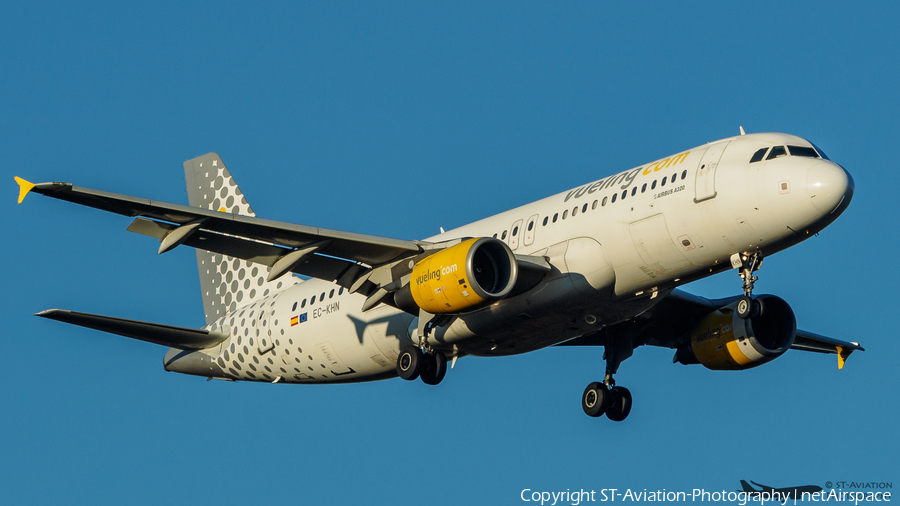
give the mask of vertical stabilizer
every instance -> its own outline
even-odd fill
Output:
[[[213,323],[227,313],[289,286],[300,282],[296,277],[286,276],[272,282],[265,282],[270,267],[198,249],[196,251],[205,314],[207,324]],[[184,162],[185,175],[190,206],[249,216],[256,216],[251,207],[217,153],[209,153]]]

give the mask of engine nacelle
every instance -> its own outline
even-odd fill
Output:
[[[426,257],[418,262],[413,269],[410,282],[395,294],[395,300],[400,307],[408,307],[412,304],[432,314],[451,314],[473,310],[503,298],[511,292],[517,280],[518,267],[514,254],[504,242],[491,238],[478,238],[467,240]]]
[[[771,295],[762,295],[756,299],[762,303],[762,313],[744,320],[739,317],[736,310],[737,301],[720,308],[706,316],[691,330],[690,346],[683,346],[676,351],[675,361],[684,364],[694,364],[699,363],[712,370],[742,370],[762,365],[780,356],[790,348],[796,336],[796,319],[790,306],[781,298]]]

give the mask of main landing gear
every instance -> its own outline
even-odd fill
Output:
[[[582,397],[582,408],[587,415],[594,417],[600,417],[605,413],[608,418],[613,421],[622,421],[627,417],[631,410],[632,402],[632,397],[630,392],[627,388],[615,386],[610,387],[606,382],[592,382],[586,388]]]
[[[411,381],[420,377],[425,384],[432,385],[436,385],[440,383],[446,374],[447,368],[447,359],[445,355],[438,351],[423,352],[421,348],[411,345],[403,349],[397,359],[397,371],[399,376],[404,379]]]
[[[742,264],[740,268],[739,274],[743,282],[743,287],[744,295],[739,298],[736,309],[738,315],[741,319],[745,319],[762,314],[763,309],[762,302],[752,298],[752,292],[755,282],[759,279],[752,274],[761,267],[762,259],[762,253],[755,252],[750,255],[741,255]]]
[[[582,396],[582,408],[587,415],[594,417],[600,417],[605,414],[610,420],[618,422],[624,420],[630,413],[632,406],[632,397],[630,392],[627,388],[616,386],[613,376],[616,372],[620,363],[632,355],[633,351],[633,344],[630,336],[610,337],[605,346],[604,357],[607,362],[605,378],[603,382],[592,382],[585,389]]]

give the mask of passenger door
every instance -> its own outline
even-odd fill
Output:
[[[714,198],[717,194],[715,187],[715,172],[720,159],[725,149],[730,142],[731,141],[716,143],[709,146],[699,162],[698,168],[695,181],[695,197],[694,202],[697,203]]]

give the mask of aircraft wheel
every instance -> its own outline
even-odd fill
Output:
[[[753,311],[754,305],[753,299],[745,295],[740,297],[736,306],[736,310],[738,315],[740,319],[746,319],[750,317]]]
[[[447,360],[445,355],[440,352],[434,352],[433,354],[424,356],[427,366],[421,373],[421,378],[424,383],[430,385],[436,385],[440,383],[446,374],[447,368]]]
[[[610,396],[609,391],[604,383],[594,382],[588,385],[585,389],[582,398],[582,406],[584,411],[588,416],[595,417],[599,417],[603,415],[609,404]]]
[[[425,367],[425,358],[421,350],[415,346],[408,346],[402,350],[397,360],[397,371],[399,376],[406,380],[415,380],[420,374]]]
[[[621,387],[615,387],[610,391],[612,399],[609,406],[606,411],[606,415],[610,420],[618,422],[623,421],[630,413],[632,405],[632,397],[630,392],[627,388]]]
[[[762,315],[764,311],[764,306],[762,301],[758,299],[754,299],[753,302],[752,313],[752,317],[757,317]]]

